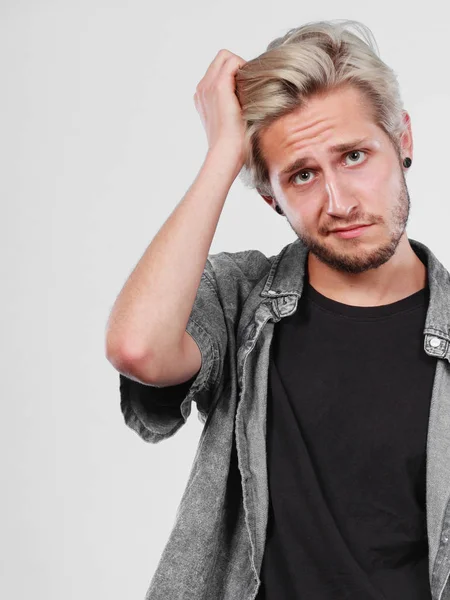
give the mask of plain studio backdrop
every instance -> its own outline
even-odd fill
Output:
[[[450,88],[447,3],[427,2],[426,6],[388,2],[274,2],[145,2],[141,0],[37,1],[1,0],[0,58],[1,70],[0,121],[2,240],[2,325],[1,512],[0,596],[9,600],[37,599],[48,600],[142,600],[172,527],[202,429],[194,403],[188,422],[171,438],[157,445],[147,444],[125,425],[120,409],[119,374],[105,358],[105,325],[114,301],[143,252],[197,175],[207,151],[207,139],[193,101],[196,86],[220,48],[226,48],[248,60],[263,52],[269,40],[311,20],[343,18],[360,20],[371,28],[383,59],[397,72],[406,110],[411,114],[415,157],[406,178],[412,203],[407,235],[428,245],[446,267],[450,268],[448,162]],[[296,238],[291,228],[259,196],[236,179],[226,201],[210,252],[258,249],[271,256]]]

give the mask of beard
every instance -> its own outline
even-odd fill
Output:
[[[307,233],[293,229],[298,237],[311,253],[323,263],[337,271],[354,274],[359,274],[371,269],[375,269],[387,262],[394,254],[407,225],[410,209],[410,199],[403,170],[400,170],[402,176],[400,193],[390,213],[389,224],[389,239],[374,250],[363,250],[358,237],[345,239],[344,243],[349,250],[345,252],[341,252],[321,243]],[[383,219],[376,215],[360,215],[355,213],[353,222],[376,223],[383,223]],[[350,252],[350,248],[354,248],[354,252]],[[323,234],[330,230],[328,228]]]

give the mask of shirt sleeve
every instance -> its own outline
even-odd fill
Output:
[[[213,268],[208,258],[203,272],[192,310],[185,330],[198,345],[201,355],[201,367],[197,374],[187,381],[177,385],[161,387],[140,383],[119,372],[120,403],[121,409],[126,425],[132,429],[146,442],[157,443],[175,434],[186,421],[191,411],[191,402],[195,400],[199,414],[199,418],[204,424],[223,375],[224,359],[227,346],[227,332],[224,312],[218,295]]]

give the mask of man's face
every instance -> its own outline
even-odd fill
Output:
[[[302,108],[277,120],[261,135],[261,146],[269,171],[270,180],[275,196],[293,230],[315,257],[335,270],[351,273],[360,273],[384,264],[393,255],[404,232],[409,215],[410,201],[401,161],[404,156],[412,156],[412,140],[409,117],[406,112],[409,130],[402,138],[403,156],[399,157],[391,141],[384,131],[376,125],[360,91],[352,87],[346,87],[321,96],[315,96]],[[371,224],[354,237],[344,237],[331,231],[357,224]],[[332,152],[331,146],[349,143],[348,147]],[[262,196],[274,208],[275,200],[267,196]],[[282,172],[295,162],[293,170]]]

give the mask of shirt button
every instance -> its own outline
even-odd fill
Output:
[[[440,346],[441,342],[441,340],[440,339],[436,337],[432,337],[430,340],[430,344],[432,347],[436,347]]]

